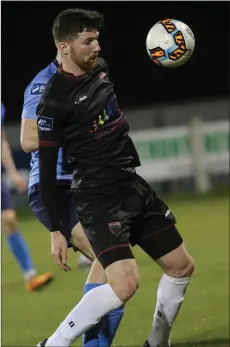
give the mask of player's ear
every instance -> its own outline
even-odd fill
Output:
[[[64,55],[68,55],[70,52],[70,45],[68,43],[64,42],[59,42],[57,45],[58,50],[64,54]]]

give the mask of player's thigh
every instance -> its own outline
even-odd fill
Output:
[[[17,232],[17,220],[16,213],[14,210],[10,209],[2,209],[1,214],[2,221],[4,232],[8,234],[13,234],[11,233]]]
[[[8,210],[12,210],[14,209],[13,206],[12,196],[9,188],[7,184],[3,179],[1,182],[1,211]]]
[[[65,237],[67,241],[69,246],[73,246],[70,241],[71,237],[71,233],[73,228],[78,222],[76,217],[76,213],[73,213],[73,209],[71,209],[72,205],[72,200],[68,190],[63,187],[58,187],[58,199],[60,203],[60,221],[61,226],[60,231]],[[40,190],[38,185],[34,185],[29,188],[28,194],[30,207],[38,220],[48,229],[50,229],[50,222],[47,216],[44,205],[42,199]]]
[[[39,188],[36,186],[38,185],[34,185],[28,189],[28,198],[31,209],[38,221],[42,224],[48,229],[50,229],[50,224],[46,214],[44,204],[43,205],[41,194]]]
[[[125,259],[135,259],[129,245],[129,231],[125,225],[123,217],[119,212],[120,203],[119,198],[114,191],[110,193],[101,188],[100,193],[96,190],[87,194],[84,192],[76,195],[77,201],[77,215],[96,256],[105,270],[111,263]]]
[[[12,197],[9,188],[6,183],[3,180],[1,183],[1,215],[4,228],[4,231],[7,233],[15,232],[17,229],[17,223],[16,212],[14,211]]]
[[[95,259],[95,255],[89,242],[80,223],[79,222],[73,227],[72,231],[70,241],[77,249],[89,259],[92,261]],[[75,206],[75,212],[74,212],[76,215],[76,208]]]
[[[104,270],[101,264],[98,259],[95,259],[91,266],[90,271],[87,278],[86,283],[96,283],[100,284],[105,283],[107,282],[107,278]]]
[[[169,208],[160,198],[156,196],[155,192],[149,186],[149,197],[148,201],[145,206],[144,215],[141,222],[140,229],[141,230],[138,234],[136,242],[152,259],[156,260],[162,257],[176,249],[183,244],[183,240],[175,225],[176,224],[176,220],[172,212]]]
[[[65,215],[69,215],[69,220],[68,224],[71,231],[70,239],[70,243],[83,254],[89,259],[92,261],[95,259],[95,255],[89,242],[79,221],[76,215],[76,200],[72,190],[70,188],[69,190],[65,192],[66,196],[66,199],[69,201],[65,203],[65,207],[66,211]],[[67,222],[64,223],[67,224]]]
[[[182,237],[176,227],[176,220],[171,210],[155,193],[150,187],[151,196],[152,198],[147,205],[143,220],[142,231],[139,235],[140,237],[138,243],[141,248],[153,259],[157,261],[165,273],[173,277],[180,277],[189,276],[193,273],[194,265],[191,255],[187,251],[184,245]]]

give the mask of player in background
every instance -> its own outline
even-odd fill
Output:
[[[48,224],[42,208],[42,204],[38,198],[39,194],[39,177],[38,158],[39,154],[37,148],[38,148],[37,129],[37,123],[36,108],[43,90],[47,82],[59,66],[58,57],[44,69],[40,71],[26,89],[24,97],[24,101],[21,126],[21,144],[24,151],[31,154],[31,163],[30,161],[31,170],[29,176],[28,195],[31,208],[37,218],[47,227]],[[57,173],[57,178],[58,182],[62,187],[67,188],[67,193],[72,177],[72,172],[71,168],[67,163],[62,149],[60,149],[58,158]],[[64,221],[66,227],[70,222],[71,229],[77,225],[78,221],[71,211],[67,213],[67,205],[66,203],[66,217]],[[88,242],[87,245],[79,244],[81,241],[81,237],[76,236],[79,248],[83,251],[87,252]],[[92,259],[93,255],[89,253],[88,257]],[[76,228],[76,235],[78,235],[78,228]],[[71,206],[68,206],[70,210]],[[92,263],[92,262],[87,258]]]
[[[33,149],[37,149],[37,135],[34,129],[38,126],[35,123],[36,117],[35,110],[42,92],[46,83],[53,74],[57,69],[59,65],[57,57],[52,63],[48,65],[45,69],[40,72],[38,77],[33,80],[31,84],[25,92],[25,100],[24,109],[22,117],[22,133],[21,138],[22,142],[22,146],[25,152],[31,152],[31,169],[29,183],[29,197],[36,195],[35,190],[37,185],[39,181],[38,176],[38,151]],[[59,161],[57,169],[58,171],[58,179],[63,180],[63,182],[67,182],[72,179],[70,174],[65,175],[63,167],[66,167],[66,163],[63,163],[63,154],[60,150],[59,157]],[[79,259],[78,263],[80,268],[84,268],[90,266],[92,263],[88,257],[81,253]],[[34,118],[30,118],[32,114]]]
[[[81,252],[78,260],[78,266],[80,269],[84,269],[88,270],[91,266],[92,265],[92,261],[88,258],[82,253]]]
[[[16,213],[13,206],[10,190],[2,176],[1,185],[1,213],[4,230],[6,234],[6,238],[9,248],[18,264],[23,274],[26,284],[26,289],[29,291],[33,291],[48,283],[52,279],[52,275],[50,272],[38,276],[33,264],[28,247],[19,230]],[[26,192],[26,186],[15,165],[9,143],[8,141],[3,127],[5,115],[5,107],[1,102],[1,123],[2,127],[1,131],[2,149],[2,156],[1,160],[4,168],[17,189],[21,193]]]
[[[46,228],[50,229],[50,224],[47,218],[41,196],[39,185],[39,161],[37,121],[36,108],[38,104],[43,90],[46,84],[59,66],[60,62],[60,58],[58,57],[44,69],[40,71],[28,86],[25,91],[21,125],[21,144],[24,151],[31,154],[31,169],[29,177],[28,195],[30,206],[36,217]],[[62,231],[65,236],[70,246],[75,246],[92,261],[95,257],[91,247],[86,237],[76,216],[76,205],[73,194],[70,188],[72,177],[72,168],[67,163],[62,149],[59,149],[58,159],[56,173],[57,171],[57,183],[60,196],[59,197],[60,208],[62,215]],[[123,306],[111,312],[93,329],[83,336],[83,347],[110,346],[123,315],[124,311]],[[96,261],[93,265],[86,281],[84,289],[84,294],[94,288],[98,287],[106,282],[106,277],[104,271],[99,262]]]

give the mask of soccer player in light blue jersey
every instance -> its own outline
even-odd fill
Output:
[[[39,160],[38,143],[37,120],[36,109],[45,86],[48,81],[59,67],[60,61],[58,55],[55,60],[44,69],[39,72],[26,89],[24,96],[24,101],[21,126],[21,144],[24,151],[31,154],[31,169],[29,177],[29,181],[28,194],[30,206],[36,217],[46,228],[50,229],[50,225],[49,218],[47,218],[41,196],[39,185]],[[72,169],[68,163],[63,149],[59,149],[57,168],[57,184],[59,188],[59,198],[61,209],[62,228],[61,232],[64,235],[69,246],[76,250],[78,249],[91,260],[94,260],[94,255],[90,245],[86,237],[76,216],[76,203],[71,189]],[[99,324],[83,336],[83,347],[110,346],[114,337],[124,312],[123,307],[110,312]],[[95,261],[93,264],[85,285],[84,294],[92,289],[105,283],[106,279],[104,271],[99,262]],[[50,123],[39,125],[49,130]],[[53,254],[56,251],[52,250]]]
[[[28,247],[19,230],[17,224],[17,217],[13,205],[11,193],[6,181],[2,177],[1,184],[1,213],[3,225],[8,245],[22,272],[26,283],[26,289],[29,291],[33,291],[41,287],[52,279],[52,274],[48,273],[38,276],[33,264]],[[1,104],[1,119],[2,129],[1,133],[2,145],[2,163],[5,170],[6,170],[17,189],[20,193],[24,193],[26,190],[26,186],[15,165],[9,143],[6,137],[4,129],[5,108],[3,104]]]

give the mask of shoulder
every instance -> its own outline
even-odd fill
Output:
[[[44,102],[51,101],[51,100],[55,101],[60,104],[65,98],[66,93],[67,95],[68,89],[68,85],[67,80],[59,70],[57,70],[52,76],[46,84],[42,94],[41,99]]]
[[[65,108],[65,104],[68,94],[68,88],[66,88],[65,83],[66,82],[59,70],[57,70],[49,80],[46,85],[42,94],[38,105],[36,111],[38,116],[43,116],[47,114],[52,116],[52,118],[57,118],[59,115],[64,113]]]
[[[40,97],[44,90],[47,83],[52,76],[55,72],[57,70],[56,66],[52,63],[45,67],[47,68],[41,70],[33,79],[26,88],[25,93],[25,98],[32,98],[37,96]]]

